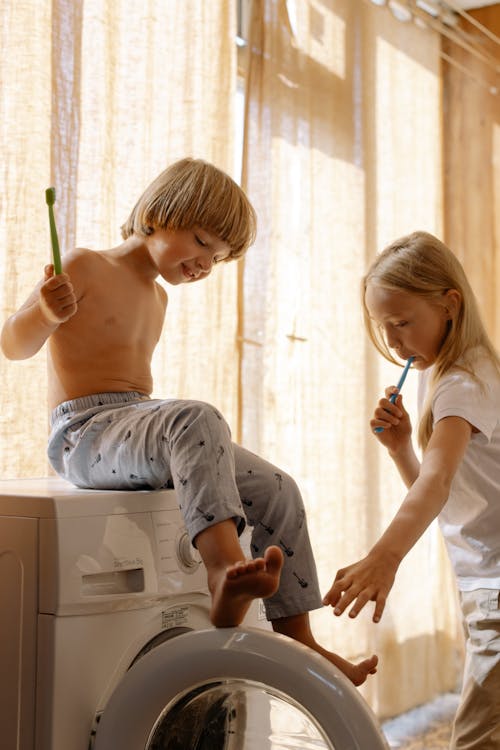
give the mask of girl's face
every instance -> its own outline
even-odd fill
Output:
[[[423,371],[434,363],[449,329],[449,324],[456,306],[458,291],[450,290],[434,301],[430,301],[412,293],[384,288],[373,283],[368,283],[365,294],[365,303],[370,317],[381,331],[388,346],[401,359],[406,360],[411,356],[416,357],[412,366]]]
[[[228,258],[231,252],[229,245],[211,233],[203,229],[197,227],[187,230],[158,228],[148,237],[146,242],[152,260],[158,273],[168,282],[174,285],[185,283],[189,283],[206,278],[211,272],[213,265]]]

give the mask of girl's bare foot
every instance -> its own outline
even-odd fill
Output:
[[[235,627],[241,623],[252,601],[257,598],[266,598],[274,594],[278,588],[283,560],[283,555],[279,547],[271,546],[266,549],[263,558],[240,561],[228,567],[217,574],[210,576],[209,585],[212,596],[212,607],[210,615],[211,622],[217,627]]]

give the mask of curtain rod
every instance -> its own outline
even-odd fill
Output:
[[[492,31],[482,24],[473,16],[462,8],[453,0],[444,0],[445,4],[449,6],[452,10],[460,15],[468,21],[468,22],[479,30],[492,41],[497,44],[500,44],[500,38],[493,33]]]
[[[500,61],[483,48],[479,48],[465,35],[466,31],[461,33],[450,25],[446,24],[440,19],[416,5],[417,0],[398,0],[398,6],[405,7],[410,15],[409,18],[401,21],[403,23],[411,18],[418,19],[435,32],[446,38],[478,59],[484,65],[492,70],[497,80],[500,69]],[[441,57],[486,89],[493,95],[498,95],[499,88],[496,82],[490,83],[482,76],[478,76],[474,71],[453,58],[442,51]],[[386,0],[365,0],[365,2],[375,4],[381,9],[386,5]],[[494,43],[499,43],[500,39],[494,34],[485,34],[489,38],[493,38]],[[469,16],[474,21],[473,17],[464,11],[459,14],[469,20]],[[446,5],[452,7],[448,0],[439,3],[442,8]],[[488,31],[478,22],[474,22],[475,26]],[[386,9],[391,10],[390,6]]]
[[[468,77],[472,79],[475,83],[484,88],[492,95],[498,95],[498,88],[489,84],[485,81],[474,74],[468,69],[463,65],[444,52],[441,52],[440,55],[442,59],[443,59],[451,65],[455,67]]]
[[[458,32],[445,24],[441,21],[434,18],[417,7],[412,7],[411,10],[417,17],[425,21],[428,25],[453,42],[467,51],[480,60],[486,65],[490,67],[498,74],[500,70],[500,61],[489,53],[477,48],[471,41],[465,38]]]

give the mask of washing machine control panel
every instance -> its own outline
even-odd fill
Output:
[[[196,571],[202,563],[200,554],[192,544],[186,530],[181,530],[177,537],[176,550],[178,562],[182,570],[190,575]]]
[[[208,593],[205,570],[197,550],[192,546],[176,503],[169,497],[164,509],[141,513],[115,512],[109,515],[52,519],[48,518],[40,519],[40,606],[42,612],[61,615],[109,610],[110,598],[117,609],[130,607],[133,602],[153,601],[169,596],[195,592]]]

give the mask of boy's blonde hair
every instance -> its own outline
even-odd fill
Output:
[[[200,159],[184,158],[170,165],[146,188],[134,207],[128,219],[120,229],[124,240],[132,235],[149,236],[156,228],[189,229],[196,227],[207,230],[229,245],[231,252],[226,261],[243,255],[256,238],[256,214],[246,195],[231,177],[213,165]]]
[[[431,408],[432,394],[440,378],[454,367],[467,371],[475,378],[473,349],[480,347],[496,366],[500,374],[500,359],[487,333],[480,314],[475,296],[459,261],[447,246],[429,232],[417,231],[393,242],[378,255],[362,280],[362,301],[365,325],[370,338],[379,352],[391,362],[399,364],[390,351],[382,332],[370,317],[365,300],[366,290],[369,283],[388,289],[402,291],[419,296],[429,301],[439,303],[446,292],[452,289],[459,292],[461,301],[458,313],[450,322],[448,333],[441,347],[434,365],[431,388],[420,423],[418,437],[420,445],[425,448],[430,438],[433,426]]]

